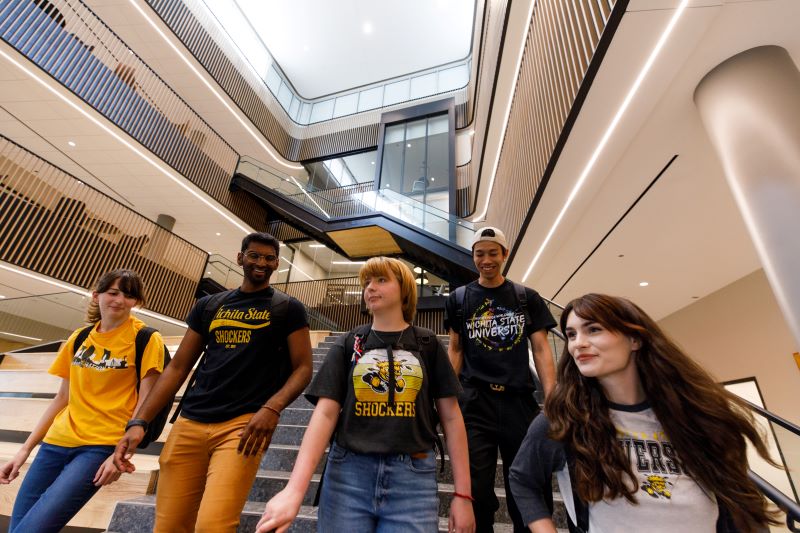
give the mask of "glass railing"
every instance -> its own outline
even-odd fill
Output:
[[[361,184],[323,191],[308,191],[305,184],[300,179],[286,175],[249,157],[242,157],[237,168],[237,173],[247,177],[276,192],[280,193],[293,202],[328,220],[377,213],[385,214],[467,249],[469,249],[475,230],[472,224],[433,206],[418,201],[389,189],[374,190],[363,190],[372,184]]]
[[[299,96],[235,0],[181,0],[189,9],[200,24],[228,54],[244,58],[252,73],[266,86],[289,117],[297,124],[307,125],[462,89],[469,84],[471,69],[471,56],[465,59],[384,81],[314,99],[306,99]],[[149,0],[155,9],[161,11],[161,2]]]
[[[91,296],[67,291],[63,292],[14,298],[7,298],[0,300],[0,337],[29,345],[36,345],[66,339],[76,329],[86,325],[86,313]],[[163,320],[144,311],[135,309],[134,314],[148,325],[159,330],[163,336],[183,336],[186,328],[171,321]]]
[[[242,269],[237,265],[223,256],[218,254],[213,254],[209,256],[205,271],[205,276],[213,280],[228,289],[233,289],[241,286],[243,279]]]

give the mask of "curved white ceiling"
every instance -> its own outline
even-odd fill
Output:
[[[311,99],[463,59],[470,52],[475,4],[475,0],[406,0],[402,1],[344,0],[333,2],[318,0],[238,0],[238,4],[301,97]]]

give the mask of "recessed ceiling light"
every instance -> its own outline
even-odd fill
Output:
[[[310,244],[309,247],[312,248],[323,248],[327,246],[323,244],[322,244]]]
[[[411,144],[409,143],[407,143],[407,147],[410,148],[411,146]]]
[[[435,178],[431,177],[430,179],[431,181],[435,181]]]
[[[371,161],[371,164],[374,165],[375,165],[375,161]]]
[[[77,182],[78,185],[83,186],[84,184],[85,183],[79,180]]]
[[[364,34],[371,34],[373,31],[373,27],[371,23],[372,22],[365,22],[362,26],[362,30]]]
[[[7,297],[3,295],[0,295],[0,299],[3,299]]]
[[[221,236],[221,233],[220,232],[216,232],[216,236]]]
[[[645,281],[643,281],[639,283],[640,288],[641,287],[645,287],[649,285],[649,283]]]
[[[422,268],[420,267],[414,267],[413,271],[416,273],[421,274],[422,272]]]
[[[206,275],[210,275],[211,273],[210,272],[206,272]]]
[[[72,147],[75,147],[76,145],[76,143],[72,141],[68,141],[68,143],[67,144]]]

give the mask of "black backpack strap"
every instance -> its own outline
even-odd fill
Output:
[[[570,519],[570,531],[574,533],[586,533],[589,529],[589,512],[588,505],[579,497],[577,489],[575,471],[575,457],[568,445],[564,445],[564,450],[566,457],[572,491],[573,504],[576,517],[576,524],[572,524]]]
[[[151,327],[142,327],[137,333],[135,341],[135,364],[137,380],[137,390],[141,381],[141,368],[144,352],[152,336],[157,330]]]
[[[203,331],[199,332],[203,337],[204,341],[204,350],[197,365],[190,378],[178,404],[169,421],[173,425],[182,410],[186,394],[194,384],[196,380],[198,370],[203,363],[206,355],[205,349],[207,344],[208,330],[216,313],[230,294],[235,290],[227,290],[213,295],[206,301],[202,311],[201,320]]]
[[[82,344],[88,337],[95,325],[87,326],[81,329],[76,337],[73,342],[73,355],[75,355]]]
[[[455,323],[458,329],[452,327],[453,331],[456,331],[461,335],[464,328],[464,311],[466,296],[466,291],[467,285],[462,286],[457,288],[454,293],[455,295],[456,308],[455,313]]]
[[[518,303],[523,312],[525,320],[526,326],[529,326],[532,322],[531,317],[529,312],[527,295],[526,291],[526,287],[522,285],[512,281]]]

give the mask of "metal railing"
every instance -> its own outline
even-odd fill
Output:
[[[340,188],[317,191],[309,191],[306,184],[294,177],[286,175],[249,157],[242,157],[237,168],[237,173],[256,181],[274,192],[279,193],[292,202],[327,220],[352,217],[374,213],[379,213],[390,216],[468,249],[474,236],[474,226],[470,223],[439,209],[388,189],[375,190],[372,183],[352,185]]]
[[[108,27],[81,0],[51,0],[44,2],[29,0],[1,0],[0,5],[0,38],[15,49],[86,103],[177,171],[244,220],[259,227],[261,219],[257,202],[246,195],[234,196],[227,188],[239,155]]]
[[[206,252],[159,226],[148,219],[0,135],[0,260],[89,290],[102,273],[117,268],[129,268],[138,272],[145,284],[148,309],[183,320],[194,299],[194,294],[208,256]]]

